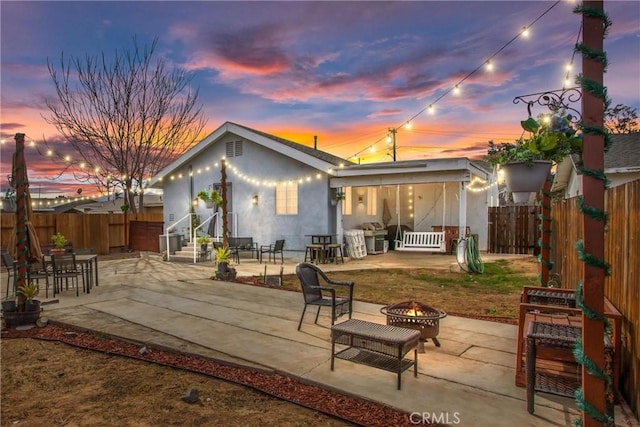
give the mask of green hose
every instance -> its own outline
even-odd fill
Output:
[[[484,271],[484,263],[482,260],[475,241],[473,237],[468,237],[466,240],[466,249],[465,254],[467,266],[468,267],[467,271],[473,273],[477,273],[482,274]]]

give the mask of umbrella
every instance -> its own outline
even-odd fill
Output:
[[[15,136],[16,146],[16,150],[13,156],[12,179],[12,185],[16,190],[16,224],[8,242],[8,247],[17,262],[16,288],[25,285],[27,280],[28,263],[41,259],[43,255],[35,229],[31,222],[32,212],[24,150],[24,134],[18,132]]]

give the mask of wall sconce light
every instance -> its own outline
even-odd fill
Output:
[[[257,205],[258,203],[258,196],[257,194],[252,197],[252,203],[253,205]]]
[[[359,204],[363,204],[364,200],[363,195],[358,195],[358,202]]]
[[[198,204],[198,199],[197,197],[192,200],[192,204],[193,206],[197,206]]]

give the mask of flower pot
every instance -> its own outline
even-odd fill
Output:
[[[4,320],[7,327],[23,326],[24,325],[35,324],[40,316],[40,310],[32,312],[4,312],[3,315]]]
[[[41,302],[38,300],[26,300],[25,303],[25,312],[33,312],[40,311],[40,306]]]
[[[213,201],[208,200],[204,202],[206,203],[205,204],[207,208],[213,208],[214,206],[214,205]]]
[[[505,184],[512,193],[519,193],[523,192],[527,193],[536,192],[542,188],[551,168],[551,161],[540,160],[536,160],[531,162],[518,162],[508,163],[502,166],[505,177]]]
[[[63,248],[53,248],[50,250],[50,254],[53,255],[62,255],[65,253],[65,249]]]
[[[16,310],[16,303],[15,299],[6,299],[8,300],[3,300],[1,304],[3,313],[11,312],[15,312]]]

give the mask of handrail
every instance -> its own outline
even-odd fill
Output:
[[[193,262],[195,265],[197,258],[197,242],[196,238],[197,234],[197,231],[214,218],[218,215],[218,212],[215,212],[215,213],[205,220],[199,225],[193,229],[192,239],[193,245]],[[213,231],[216,232],[216,239],[217,237],[217,229]]]
[[[187,218],[191,219],[191,215],[194,215],[191,213],[189,213],[183,217],[179,220],[175,222],[168,226],[165,230],[166,239],[166,243],[167,261],[171,260],[170,259],[170,248],[169,243],[170,239],[169,238],[170,230],[176,229],[175,228],[177,224],[178,224]],[[190,220],[189,223],[189,234],[191,235],[192,222]]]

